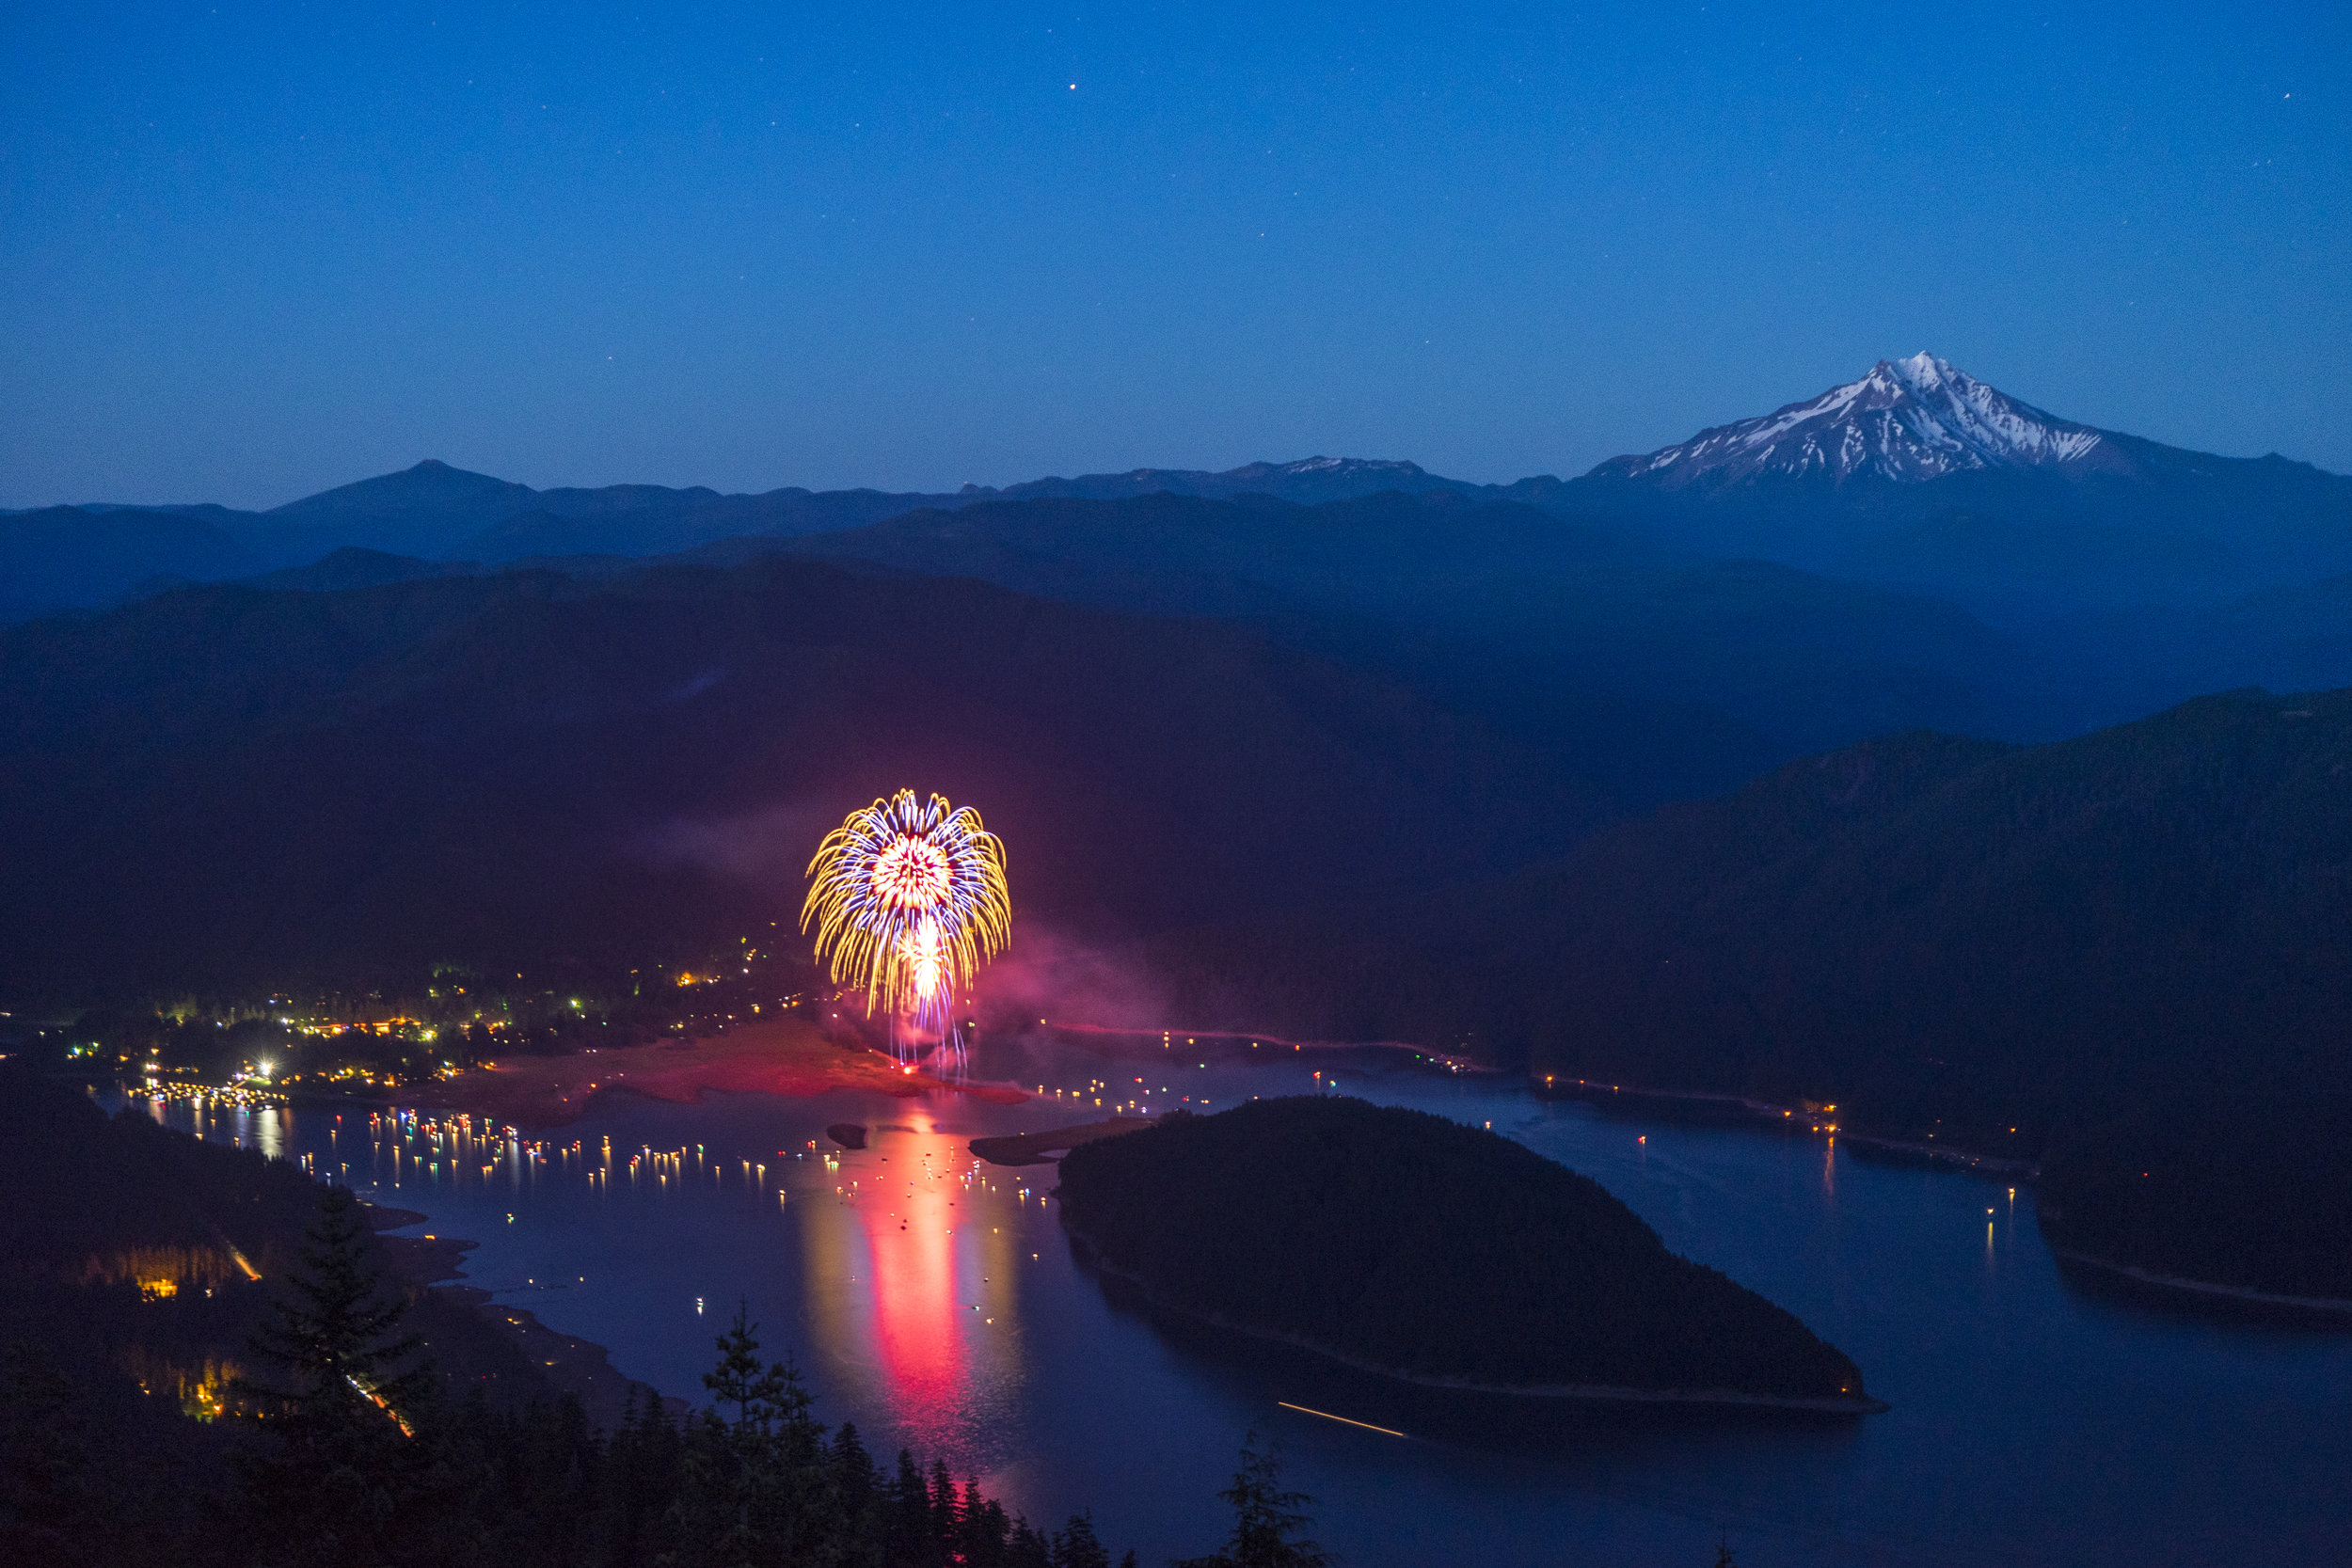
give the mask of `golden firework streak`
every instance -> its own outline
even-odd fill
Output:
[[[933,1000],[928,977],[945,978],[952,989],[968,986],[979,964],[1003,950],[1009,941],[1011,914],[1002,844],[970,807],[957,809],[936,793],[922,804],[909,788],[851,814],[822,841],[807,870],[812,879],[800,924],[804,934],[815,922],[817,957],[830,959],[830,978],[866,990],[869,1014],[880,1000],[895,1013],[913,1015],[920,1003]],[[905,874],[911,859],[945,865],[937,887]]]

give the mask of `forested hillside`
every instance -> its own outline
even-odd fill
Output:
[[[2059,1229],[2083,1245],[2229,1281],[2318,1292],[2352,1289],[2352,1161],[2336,1131],[2352,1111],[2352,1063],[2342,1022],[2352,1004],[2352,692],[2284,697],[2249,691],[2203,699],[2145,721],[2041,748],[2014,748],[1924,734],[1892,737],[1791,765],[1722,800],[1674,806],[1600,835],[1552,864],[1486,886],[1200,943],[1169,960],[1187,974],[1193,1017],[1248,1016],[1253,1027],[1462,1046],[1545,1075],[1837,1104],[1846,1126],[2046,1161]]]
[[[0,984],[13,996],[237,982],[272,986],[444,960],[516,968],[566,956],[628,968],[794,920],[808,850],[829,826],[884,789],[911,784],[976,805],[1008,842],[1025,927],[1116,936],[1327,896],[1390,894],[1504,869],[1565,847],[1602,819],[1603,799],[1557,765],[1402,686],[1228,627],[1066,608],[968,581],[852,574],[772,559],[730,570],[673,567],[595,583],[543,573],[415,581],[326,594],[217,586],[167,594],[87,622],[44,622],[0,633],[0,676],[20,698],[1,709]]]

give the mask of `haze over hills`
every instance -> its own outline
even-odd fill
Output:
[[[215,580],[304,564],[343,546],[418,558],[501,563],[543,555],[665,555],[736,536],[783,537],[850,528],[921,508],[952,508],[982,500],[1079,497],[1107,499],[1165,493],[1221,497],[1258,493],[1307,504],[1387,491],[1479,494],[1483,487],[1427,474],[1412,463],[1317,457],[1288,464],[1253,464],[1223,473],[1166,469],[1039,480],[1000,488],[970,485],[944,494],[785,488],[752,496],[642,484],[541,490],[430,460],[257,513],[215,506],[59,506],[0,515],[0,565],[14,566],[24,590],[0,601],[0,620],[108,603],[159,578]]]
[[[540,490],[429,462],[253,515],[217,508],[61,509],[0,517],[0,554],[18,617],[221,577],[321,590],[524,565],[596,578],[657,558],[725,564],[784,550],[926,574],[961,574],[1074,604],[1222,618],[1409,685],[1545,747],[1581,752],[1580,774],[1631,805],[1728,786],[1759,766],[1891,730],[1925,726],[2014,740],[2054,739],[2229,686],[2326,687],[2352,681],[2352,481],[2275,458],[2247,462],[2187,452],[2049,415],[1927,354],[1880,363],[1852,384],[1577,478],[1472,485],[1402,462],[1320,458],[1224,470],[1140,469],[935,495],[788,488],[754,496],[639,485]],[[1627,734],[1644,707],[1656,716],[1631,764],[1595,763],[1594,734]]]
[[[157,578],[213,579],[237,577],[257,569],[262,562],[214,518],[157,509],[85,509],[60,506],[0,515],[0,624],[90,606],[131,594]]]

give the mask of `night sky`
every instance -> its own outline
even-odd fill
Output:
[[[2061,415],[2202,449],[2352,467],[2344,383],[2352,321],[2352,7],[1755,6],[1076,8],[88,7],[56,4],[0,9],[0,506],[99,499],[265,505],[431,456],[529,483],[936,487],[1152,465],[1215,467],[1317,453],[1404,457],[1474,481],[1567,472],[1805,395],[1923,347]]]

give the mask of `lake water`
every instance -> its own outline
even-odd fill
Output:
[[[1816,1137],[1610,1118],[1582,1104],[1537,1101],[1512,1081],[1436,1072],[1395,1055],[1191,1048],[1180,1037],[1094,1052],[1041,1038],[990,1041],[975,1073],[1050,1091],[1018,1107],[935,1098],[714,1096],[692,1107],[612,1097],[530,1157],[314,1109],[205,1115],[205,1132],[342,1168],[362,1194],[432,1216],[422,1229],[477,1240],[469,1280],[610,1349],[618,1368],[697,1402],[713,1338],[739,1300],[748,1303],[768,1354],[797,1359],[828,1421],[854,1418],[874,1451],[940,1455],[1036,1521],[1091,1508],[1104,1538],[1152,1564],[1216,1546],[1235,1450],[1252,1429],[1281,1443],[1290,1481],[1315,1497],[1316,1537],[1355,1564],[1707,1564],[1725,1538],[1743,1565],[2352,1562],[2352,1334],[2184,1316],[2060,1277],[2024,1190],[1971,1174],[1886,1165]],[[1851,1420],[1471,1402],[1400,1389],[1286,1351],[1154,1319],[1075,1260],[1052,1212],[1053,1168],[975,1165],[969,1138],[1096,1120],[1119,1101],[1223,1106],[1252,1096],[1324,1091],[1337,1090],[1486,1125],[1600,1180],[1682,1251],[1782,1304],[1854,1358],[1889,1413]],[[836,1150],[822,1129],[848,1120],[873,1129],[866,1150]],[[1394,1437],[1286,1409],[1285,1402],[1406,1433]]]

